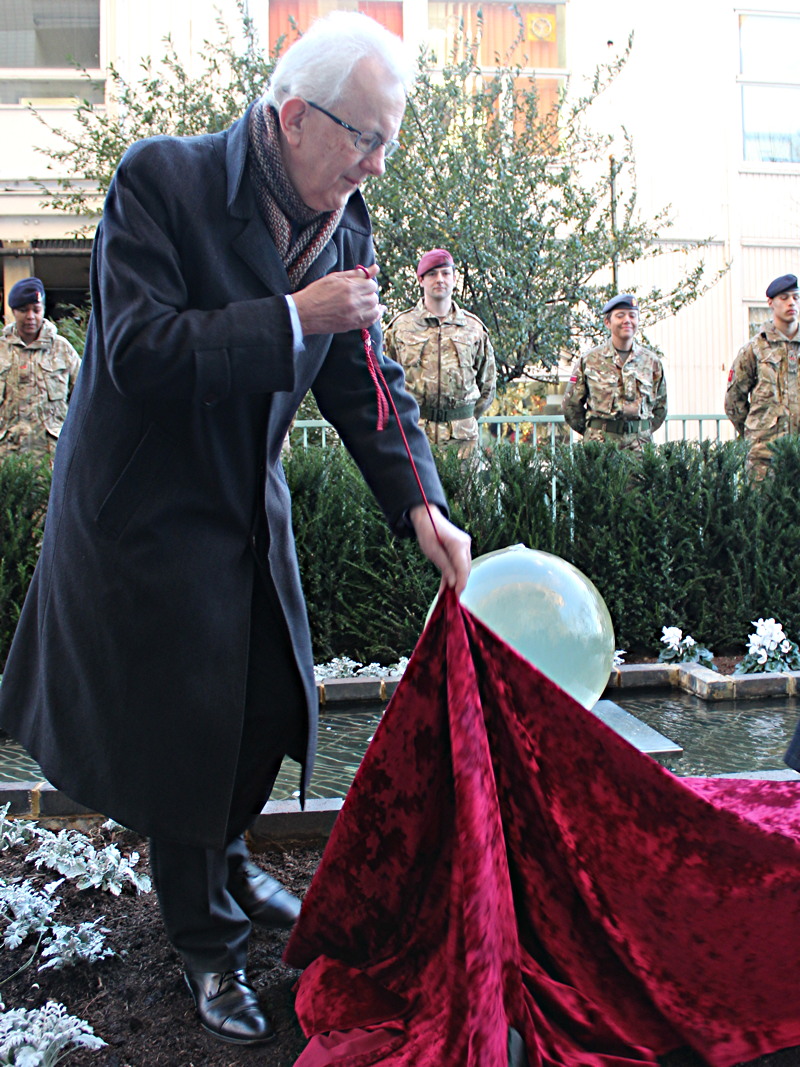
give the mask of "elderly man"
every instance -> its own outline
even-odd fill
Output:
[[[444,249],[434,249],[422,256],[416,269],[421,289],[421,298],[415,307],[395,316],[385,332],[385,352],[404,366],[406,384],[420,406],[420,419],[430,441],[437,444],[452,444],[465,457],[476,447],[479,435],[477,419],[489,406],[495,394],[496,368],[493,350],[486,327],[478,317],[459,307],[452,298],[456,280],[452,255]]]
[[[798,366],[800,295],[797,277],[791,273],[772,280],[765,293],[772,312],[772,320],[762,325],[754,337],[740,350],[731,367],[725,399],[725,411],[739,433],[748,443],[748,466],[756,477],[764,477],[771,460],[771,443],[780,437],[800,431],[800,392],[798,388]]]
[[[395,148],[404,108],[408,64],[400,41],[363,14],[339,13],[320,21],[282,56],[264,97],[225,133],[181,139],[161,137],[135,144],[125,155],[110,186],[92,257],[93,312],[83,365],[58,450],[43,549],[7,663],[0,699],[0,722],[29,748],[50,781],[86,805],[150,836],[151,869],[169,937],[183,958],[186,978],[203,1026],[223,1040],[259,1044],[274,1035],[244,972],[250,924],[289,925],[299,903],[249,861],[242,834],[264,805],[285,753],[303,764],[302,791],[312,770],[318,708],[310,641],[291,528],[289,495],[280,460],[282,441],[308,389],[349,448],[398,536],[414,534],[449,586],[462,589],[470,567],[469,537],[449,524],[434,464],[397,364],[382,361],[433,512],[428,518],[396,423],[376,433],[376,397],[360,331],[369,330],[380,353],[379,304],[369,218],[359,189]]]
[[[655,353],[636,343],[635,336],[639,322],[639,308],[635,297],[630,294],[619,294],[607,302],[601,311],[610,336],[607,342],[592,349],[575,360],[562,404],[565,421],[586,440],[614,442],[619,448],[640,452],[667,417],[667,389],[661,361]]]
[[[80,358],[70,343],[59,335],[55,324],[44,320],[45,297],[43,284],[37,277],[19,280],[10,290],[7,301],[15,321],[5,327],[0,342],[0,456],[14,452],[26,452],[43,457],[52,456],[67,412],[67,403],[80,367]]]

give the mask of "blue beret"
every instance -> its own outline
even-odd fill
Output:
[[[20,281],[13,285],[8,295],[8,304],[11,309],[18,309],[39,301],[44,302],[44,287],[41,281],[34,276]]]
[[[639,310],[638,300],[631,294],[619,294],[608,301],[603,307],[602,312],[604,316],[608,314],[616,308],[625,308]]]
[[[780,294],[787,291],[798,288],[798,279],[795,275],[787,274],[777,278],[770,283],[766,290],[766,296],[771,299]]]

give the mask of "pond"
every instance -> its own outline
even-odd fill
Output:
[[[708,702],[678,689],[614,691],[614,701],[625,710],[685,749],[682,756],[654,756],[677,775],[708,775],[767,770],[785,769],[782,758],[800,715],[800,698]],[[359,703],[324,707],[320,721],[319,750],[308,798],[324,799],[344,797],[383,714],[384,705]],[[0,782],[9,783],[41,779],[38,767],[14,741],[0,741]],[[297,796],[299,766],[286,759],[270,799],[281,800]]]
[[[657,757],[661,763],[680,776],[703,776],[761,770],[786,769],[783,757],[800,715],[800,699],[787,697],[758,700],[706,701],[681,690],[665,689],[645,691],[618,691],[614,698],[620,706],[684,748],[684,755]]]

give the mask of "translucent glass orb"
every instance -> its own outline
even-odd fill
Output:
[[[574,566],[557,556],[521,545],[516,545],[475,558],[461,602],[490,629],[586,708],[592,708],[606,686],[612,669],[615,646],[612,622],[607,608],[595,585]]]

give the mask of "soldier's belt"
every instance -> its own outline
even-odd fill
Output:
[[[455,407],[435,406],[424,404],[420,406],[420,417],[426,421],[438,423],[450,422],[471,417],[474,415],[474,403],[469,403]]]
[[[587,428],[592,429],[601,429],[607,432],[617,434],[625,434],[640,431],[646,431],[650,429],[651,419],[633,420],[608,420],[596,418],[589,418],[587,421]]]

